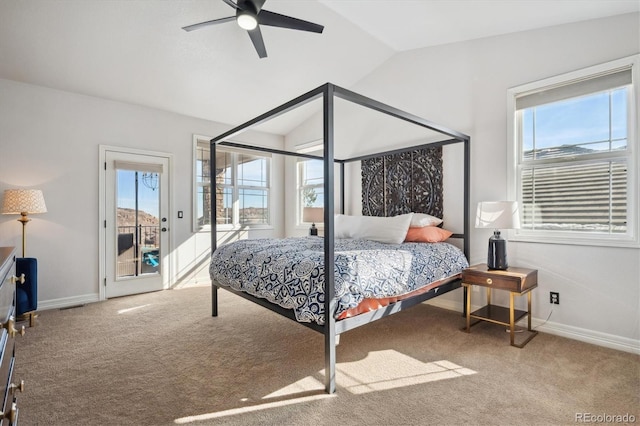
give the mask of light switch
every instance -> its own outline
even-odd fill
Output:
[[[181,218],[179,219],[183,218],[183,211],[178,211],[178,218]]]

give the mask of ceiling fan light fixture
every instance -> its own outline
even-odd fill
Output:
[[[258,24],[256,15],[248,11],[242,11],[237,14],[237,24],[242,28],[246,30],[252,30],[256,28]]]
[[[289,16],[276,13],[263,9],[263,5],[267,0],[223,0],[223,2],[235,10],[235,15],[202,22],[181,28],[186,31],[190,31],[214,25],[226,23],[235,20],[238,26],[246,31],[259,57],[263,58],[267,57],[266,49],[260,27],[262,25],[316,33],[323,33],[324,26]]]

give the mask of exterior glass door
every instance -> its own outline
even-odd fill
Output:
[[[169,266],[169,242],[168,203],[169,161],[167,157],[111,151],[105,152],[105,275],[105,296],[108,298],[159,290],[168,288]]]
[[[117,258],[116,278],[131,277],[147,274],[159,274],[161,258],[160,253],[161,248],[160,231],[160,206],[159,173],[151,171],[128,170],[117,170],[116,198]]]

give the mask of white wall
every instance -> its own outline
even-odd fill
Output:
[[[174,274],[186,274],[199,263],[205,264],[210,234],[191,234],[192,134],[216,135],[229,128],[221,124],[142,107],[2,80],[0,80],[0,190],[16,187],[37,187],[44,191],[49,213],[34,216],[28,227],[28,255],[40,259],[40,307],[62,306],[96,299],[98,293],[98,146],[102,144],[173,153],[172,238],[176,256]],[[507,198],[506,120],[506,91],[512,87],[640,52],[639,14],[633,14],[406,52],[397,55],[351,89],[472,136],[472,209],[478,201]],[[510,264],[540,269],[540,287],[534,291],[534,316],[539,324],[550,314],[549,291],[560,291],[562,304],[555,306],[550,320],[539,329],[629,350],[640,351],[640,250],[510,242],[509,249]],[[20,225],[13,216],[0,216],[0,245],[20,245]],[[489,231],[472,229],[471,263],[484,262]],[[434,299],[445,306],[461,310],[460,291]],[[262,144],[282,148],[282,139],[263,134]],[[273,234],[284,235],[284,223],[277,222]],[[184,210],[186,219],[175,219],[177,210]],[[474,294],[474,302],[480,303],[479,294]]]
[[[193,269],[202,271],[206,267],[210,245],[209,232],[192,234],[192,134],[217,136],[231,126],[144,107],[4,80],[0,80],[0,193],[8,188],[25,187],[43,189],[48,213],[33,216],[27,227],[27,256],[39,258],[39,308],[61,307],[98,300],[99,291],[98,214],[99,144],[163,152],[173,154],[172,199],[170,225],[173,253],[171,282],[182,279],[198,279]],[[15,220],[18,216],[0,215],[0,245],[21,246],[21,225]],[[252,143],[282,148],[282,137],[253,133]],[[282,233],[283,221],[277,220],[273,232]],[[177,219],[177,210],[184,211],[184,219]],[[279,207],[273,216],[282,217]],[[199,279],[207,279],[206,269]],[[274,203],[281,207],[281,198]]]
[[[477,201],[507,199],[507,124],[506,97],[508,88],[627,56],[640,52],[640,18],[637,13],[615,17],[411,51],[396,55],[358,84],[353,90],[465,133],[471,135],[471,203],[473,211]],[[603,344],[640,353],[640,250],[613,248],[509,242],[509,264],[539,269],[539,286],[533,293],[534,315],[539,325],[554,310],[549,320],[541,330]],[[472,229],[471,263],[485,262],[489,230]],[[434,303],[461,310],[461,289],[436,299]],[[549,304],[549,291],[560,292],[561,304],[556,306]],[[474,303],[481,304],[481,293],[474,293]],[[504,297],[499,303],[508,303]]]

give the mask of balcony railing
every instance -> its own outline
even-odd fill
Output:
[[[160,258],[159,254],[160,246],[160,226],[154,225],[129,225],[125,226],[118,226],[117,255],[117,278],[136,276],[143,274],[158,273]]]

